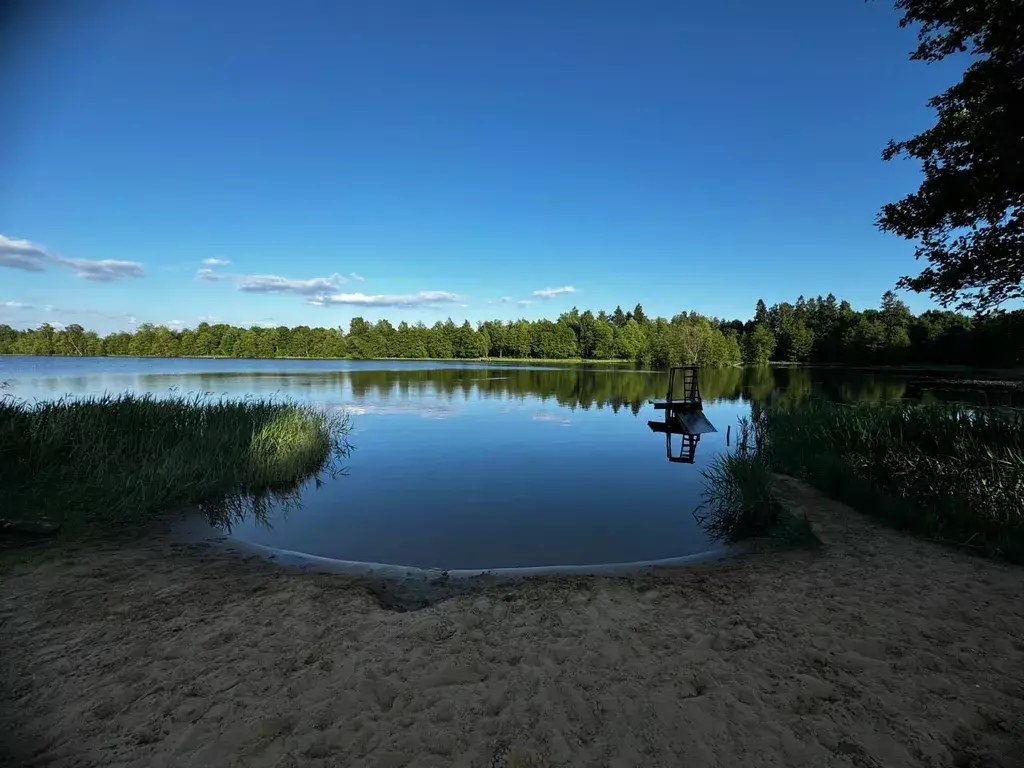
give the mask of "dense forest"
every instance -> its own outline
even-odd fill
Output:
[[[926,364],[953,364],[1014,367],[1024,364],[1024,310],[972,317],[949,311],[932,310],[916,316],[891,292],[885,293],[879,308],[859,311],[832,295],[767,306],[760,300],[750,321],[710,318],[694,313],[681,313],[669,319],[648,317],[639,303],[632,311],[597,312],[572,310],[553,320],[484,321],[475,327],[467,321],[459,325],[450,319],[430,326],[353,318],[348,329],[303,326],[269,328],[200,323],[197,328],[178,330],[143,323],[133,332],[116,332],[103,337],[76,324],[59,329],[48,324],[24,331],[0,324],[0,354],[180,357],[219,356],[239,358],[429,358],[440,359],[505,358],[623,360],[654,367],[683,363],[713,367],[740,364],[764,364],[770,361],[869,365]]]

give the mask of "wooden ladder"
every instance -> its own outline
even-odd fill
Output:
[[[696,367],[688,366],[678,366],[670,369],[669,387],[666,400],[671,401],[675,399],[673,395],[675,374],[677,370],[681,370],[683,378],[683,386],[682,401],[686,402],[701,403],[701,399],[698,380],[698,372]]]

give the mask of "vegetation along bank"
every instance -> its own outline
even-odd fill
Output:
[[[210,515],[228,515],[255,508],[257,514],[271,498],[286,498],[305,480],[320,472],[331,471],[346,453],[347,418],[343,415],[285,401],[255,400],[230,401],[193,397],[157,398],[124,394],[113,396],[28,403],[10,397],[0,398],[0,506],[6,519],[52,521],[71,533],[141,524],[166,509],[185,504],[201,504]]]
[[[753,422],[741,426],[741,442],[750,448],[720,457],[706,472],[709,525],[724,536],[735,539],[768,534],[785,521],[773,491],[773,469],[805,480],[826,494],[891,525],[938,541],[1024,564],[1024,422],[1017,411],[947,405],[912,406],[904,404],[845,405],[809,397],[802,402],[784,401],[762,410],[755,405]]]

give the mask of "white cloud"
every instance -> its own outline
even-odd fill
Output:
[[[348,274],[348,277],[353,280],[361,282],[365,280],[365,277],[357,273],[353,272]]]
[[[532,292],[532,296],[544,299],[549,299],[559,295],[575,293],[576,289],[572,286],[562,286],[564,287],[539,289]]]
[[[439,291],[421,291],[415,294],[403,295],[388,295],[384,294],[368,295],[361,293],[324,294],[313,296],[308,303],[319,306],[336,305],[372,306],[383,307],[412,307],[427,306],[458,302],[461,297],[454,293]]]
[[[231,264],[231,261],[227,259],[218,257],[209,258],[203,259],[201,263],[205,266],[209,267],[218,266],[225,266]]]
[[[10,239],[0,233],[0,266],[28,271],[44,271],[48,255],[43,247],[26,240]]]
[[[135,278],[144,276],[145,272],[141,263],[137,262],[106,259],[100,260],[71,259],[59,257],[54,257],[55,261],[60,264],[71,267],[79,278],[95,282],[112,282],[126,278]]]
[[[17,310],[26,309],[33,309],[35,305],[16,301],[4,301],[0,303],[0,307]]]
[[[211,269],[207,268],[197,270],[195,279],[208,282],[215,282],[229,277],[231,276],[222,273],[218,273]]]
[[[535,303],[535,301],[523,299],[525,300],[520,300],[516,303],[520,306],[526,306]]]
[[[172,330],[181,330],[185,325],[184,321],[178,320],[171,320],[164,324],[168,328]]]
[[[511,297],[505,296],[500,298],[500,303],[505,304],[509,303],[511,301]]]
[[[237,287],[238,291],[258,293],[291,293],[310,296],[318,296],[338,289],[339,285],[345,283],[346,279],[342,275],[335,274],[328,278],[321,277],[304,280],[286,278],[274,275],[243,275],[238,277]]]
[[[26,240],[12,239],[0,234],[0,266],[28,271],[45,271],[49,263],[71,268],[79,278],[97,282],[111,282],[130,277],[142,277],[145,273],[142,264],[138,262],[106,259],[102,260],[72,259],[51,254],[42,246]]]

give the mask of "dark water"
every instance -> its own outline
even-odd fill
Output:
[[[660,418],[646,400],[665,396],[666,373],[583,366],[504,366],[472,363],[0,357],[0,378],[10,395],[32,399],[126,391],[162,394],[206,392],[233,397],[277,395],[350,412],[353,428],[347,474],[303,489],[300,508],[274,513],[268,526],[249,520],[233,527],[232,535],[247,541],[333,558],[440,568],[483,568],[625,562],[679,557],[715,548],[692,516],[702,488],[701,469],[726,447],[726,428],[751,411],[751,404],[778,398],[801,398],[813,392],[849,402],[899,399],[1021,405],[1021,390],[952,379],[949,375],[889,375],[802,369],[702,370],[700,382],[707,417],[720,431],[701,437],[691,465],[667,462],[664,435],[652,433],[646,421]],[[671,449],[678,453],[681,438],[676,435]]]

